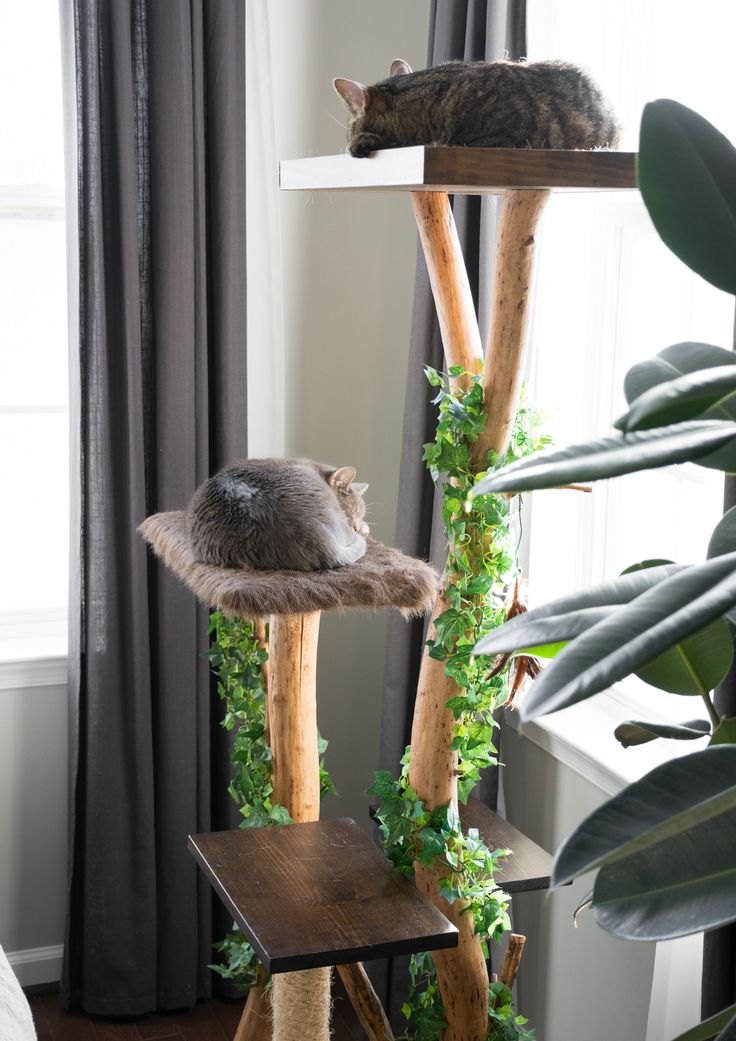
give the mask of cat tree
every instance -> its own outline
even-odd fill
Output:
[[[359,961],[391,954],[432,949],[448,1022],[443,1041],[485,1041],[488,1027],[488,974],[471,917],[439,896],[437,872],[417,866],[416,886],[395,874],[353,821],[319,822],[319,778],[316,717],[316,653],[320,610],[395,606],[409,613],[442,612],[447,605],[442,581],[438,591],[428,567],[370,539],[367,558],[345,569],[315,574],[239,572],[196,564],[189,549],[182,512],[149,517],[140,530],[157,555],[206,603],[224,613],[250,619],[271,615],[268,715],[273,761],[274,799],[288,807],[295,824],[280,828],[242,830],[191,837],[189,847],[274,978],[273,1021],[261,986],[252,990],[235,1041],[328,1041],[330,966],[335,964],[369,1041],[393,1038],[384,1012]],[[506,445],[518,400],[536,227],[551,191],[632,189],[635,185],[634,155],[625,153],[417,147],[384,151],[362,160],[343,155],[282,162],[281,187],[286,190],[373,190],[409,192],[429,273],[448,364],[482,376],[489,423],[477,446],[477,459]],[[455,722],[445,703],[457,692],[442,664],[423,654],[412,733],[411,784],[429,809],[457,802],[456,755],[450,748]],[[449,194],[501,194],[494,263],[492,313],[487,347],[484,352],[450,203]],[[473,799],[462,812],[463,825],[477,827],[488,846],[514,851],[497,880],[510,893],[549,885],[549,855]],[[510,983],[519,961],[513,953],[504,971]]]

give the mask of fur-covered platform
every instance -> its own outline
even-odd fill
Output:
[[[226,615],[250,619],[276,614],[294,614],[354,608],[373,610],[395,607],[408,616],[422,615],[432,609],[436,592],[437,576],[433,569],[423,561],[408,556],[369,537],[366,556],[355,564],[336,569],[314,572],[231,569],[201,563],[195,559],[189,542],[184,510],[154,514],[141,524],[138,530],[160,560],[185,583],[201,601]]]

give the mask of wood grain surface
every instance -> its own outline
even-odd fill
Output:
[[[466,805],[459,808],[463,829],[477,828],[486,845],[492,849],[506,848],[512,850],[512,855],[504,861],[496,876],[497,883],[509,894],[549,888],[552,859],[550,854],[528,837],[478,800],[471,797]]]
[[[277,973],[457,946],[457,931],[439,911],[419,894],[411,880],[395,873],[390,863],[352,819],[333,820],[261,829],[241,829],[190,836],[189,848],[234,918],[242,928],[268,971]]]
[[[608,190],[629,190],[636,187],[635,152],[438,147],[415,147],[381,150],[362,160],[345,154],[282,161],[280,165],[280,187],[284,190],[363,190],[444,191],[455,194],[496,194],[511,188],[542,188],[571,191]]]

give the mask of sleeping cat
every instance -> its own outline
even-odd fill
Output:
[[[334,79],[334,87],[349,108],[348,149],[353,156],[364,157],[378,149],[418,145],[555,149],[615,148],[621,132],[610,106],[586,72],[573,65],[552,61],[531,63],[454,61],[416,72],[401,58],[392,63],[390,77],[368,87],[349,79]]]
[[[241,568],[314,571],[352,564],[365,555],[368,526],[364,523],[365,505],[363,497],[368,485],[354,483],[356,472],[353,467],[335,468],[306,459],[255,459],[238,462],[220,471],[201,485],[194,494],[187,511],[187,525],[195,558],[204,563]]]

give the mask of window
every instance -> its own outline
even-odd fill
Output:
[[[625,411],[622,381],[628,367],[673,343],[695,339],[731,348],[734,317],[733,298],[711,287],[682,264],[661,243],[637,193],[556,195],[549,202],[539,242],[539,275],[531,332],[530,395],[545,411],[556,444],[565,445],[609,434],[614,419]],[[704,558],[710,532],[722,513],[722,474],[689,464],[598,483],[591,496],[569,491],[539,493],[532,498],[529,554],[530,592],[534,604],[611,577],[638,560],[659,556],[690,563]],[[613,102],[624,125],[623,149],[637,149],[640,113],[647,100],[669,96],[699,111],[731,138],[736,139],[732,73],[728,63],[705,59],[682,0],[630,0],[614,5],[600,5],[593,18],[584,0],[530,0],[530,60],[555,56],[587,66]],[[731,38],[736,30],[736,8],[719,0],[702,0],[697,17],[710,38]],[[695,715],[691,699],[660,694],[634,679],[625,682],[627,696],[646,696],[647,710],[685,717]]]
[[[4,5],[0,17],[0,120],[4,142],[0,154],[0,486],[3,495],[0,516],[0,660],[66,655],[66,619],[68,558],[68,448],[66,247],[65,235],[60,50],[57,0],[27,0],[23,3]]]

